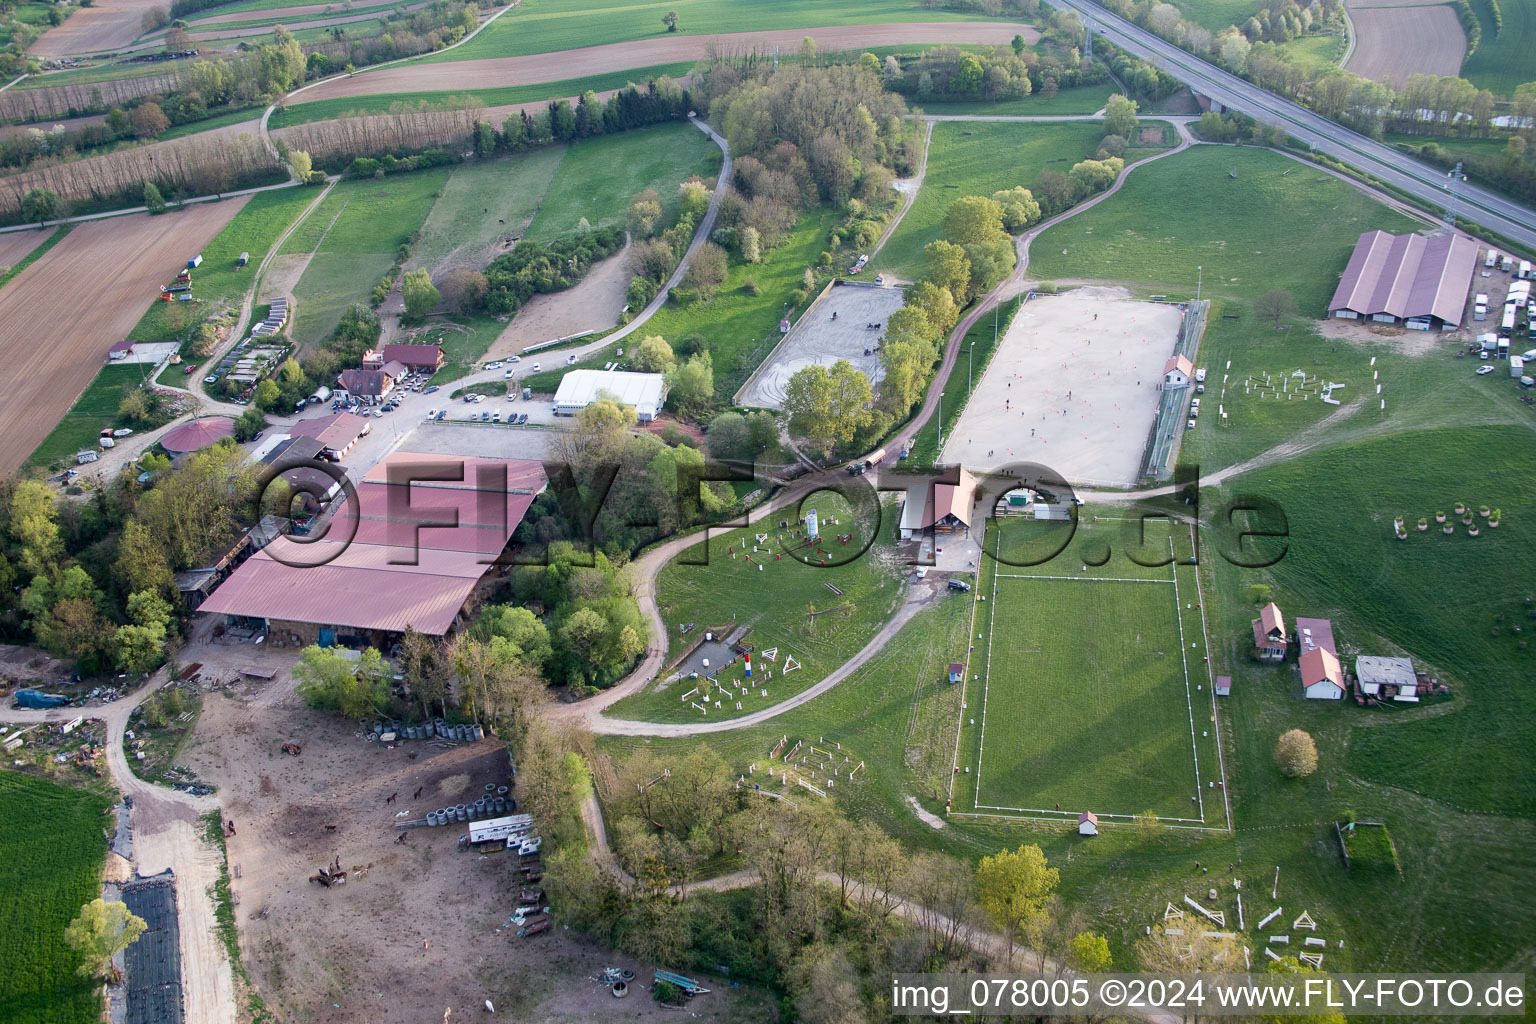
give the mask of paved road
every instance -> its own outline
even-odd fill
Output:
[[[1088,0],[1060,0],[1064,6],[1091,19],[1094,31],[1132,54],[1145,59],[1190,85],[1194,91],[1269,124],[1283,126],[1289,134],[1311,145],[1316,151],[1343,161],[1425,201],[1441,205],[1447,201],[1449,180],[1443,172],[1417,161],[1244,80],[1198,58]],[[1536,249],[1536,211],[1480,187],[1459,183],[1460,214],[1523,245]]]

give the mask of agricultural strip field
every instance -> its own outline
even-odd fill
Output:
[[[84,449],[94,449],[102,427],[116,425],[119,405],[126,387],[140,384],[153,367],[142,364],[110,364],[102,367],[90,384],[35,449],[27,460],[28,465],[48,467],[57,464],[74,465],[73,454]]]
[[[6,268],[6,273],[22,264],[36,250],[45,242],[55,244],[61,234],[68,232],[62,227],[49,232],[28,230],[0,234],[0,268]]]
[[[589,90],[600,93],[622,88],[629,83],[667,76],[678,78],[689,73],[693,66],[693,61],[688,61],[605,73],[560,81],[490,88],[478,88],[455,93],[427,92],[392,94],[375,94],[310,101],[306,97],[296,104],[276,110],[269,121],[269,128],[274,130],[295,125],[347,116],[390,113],[399,104],[404,109],[422,103],[452,107],[469,105],[466,101],[481,101],[488,108],[579,96]]]
[[[934,125],[926,176],[921,190],[893,235],[872,262],[876,271],[893,273],[903,279],[914,280],[925,271],[924,246],[940,237],[943,217],[952,200],[971,195],[989,196],[996,191],[1017,186],[1032,187],[1042,171],[1049,167],[1066,173],[1074,163],[1093,156],[1105,131],[1099,121],[1040,124],[965,122],[940,122]],[[1128,163],[1140,151],[1128,150]]]
[[[310,101],[343,96],[472,90],[492,84],[509,86],[549,82],[568,78],[619,72],[648,65],[703,60],[715,53],[765,52],[775,46],[797,52],[809,31],[822,50],[867,49],[884,45],[931,43],[975,43],[1005,45],[1018,33],[1033,43],[1039,34],[1027,25],[1001,22],[932,22],[931,18],[923,23],[856,25],[840,28],[736,33],[705,36],[681,34],[594,46],[592,37],[575,40],[583,48],[554,53],[544,52],[548,39],[537,34],[524,34],[520,41],[533,49],[520,56],[501,56],[502,51],[474,52],[490,30],[463,47],[420,61],[383,68],[315,86],[303,95]],[[599,22],[607,16],[605,10],[592,12]],[[491,28],[501,28],[508,14]],[[595,37],[605,37],[608,33],[598,30]]]
[[[0,903],[0,959],[6,966],[0,973],[0,1024],[93,1024],[102,1011],[94,982],[75,973],[80,957],[63,942],[63,931],[82,906],[98,895],[105,849],[102,837],[107,801],[99,795],[0,769],[0,891],[8,895]]]
[[[584,217],[593,229],[623,223],[632,196],[647,188],[653,189],[661,196],[665,218],[675,218],[680,185],[692,176],[714,177],[721,166],[721,152],[706,134],[687,122],[654,126],[638,131],[598,137],[574,144],[558,167],[526,235],[531,240],[547,241],[573,233]]]
[[[293,337],[301,346],[323,343],[335,328],[342,314],[352,303],[367,302],[372,289],[397,258],[399,247],[405,244],[430,213],[436,192],[448,182],[448,169],[434,169],[385,178],[341,182],[289,238],[280,252],[287,254],[313,254],[295,289]]]
[[[0,290],[0,389],[9,398],[0,412],[0,472],[9,472],[22,464],[105,363],[107,348],[127,336],[146,306],[189,256],[198,252],[248,202],[246,197],[193,206],[158,217],[141,214],[78,224],[44,256]],[[90,289],[89,301],[81,301],[81,287]]]
[[[1456,14],[1448,5],[1373,6],[1350,5],[1350,17],[1355,27],[1357,42],[1346,69],[1365,78],[1389,83],[1400,89],[1411,75],[1455,76],[1459,74],[1466,47],[1466,39]]]
[[[1219,781],[1209,727],[1211,690],[1204,661],[1204,630],[1187,628],[1180,620],[1180,586],[1191,586],[1193,578],[1177,580],[1174,567],[1137,564],[1173,558],[1172,530],[1166,519],[1148,522],[1144,537],[1134,537],[1134,525],[1085,518],[1075,539],[1064,524],[1002,518],[988,526],[989,559],[978,588],[987,599],[978,611],[976,646],[969,663],[966,719],[962,727],[961,766],[972,772],[956,790],[959,806],[983,814],[1074,818],[1083,810],[1124,821],[1149,810],[1172,824],[1224,826],[1223,790],[1207,790],[1204,781]],[[1055,558],[1047,556],[1070,538],[1079,546]]]
[[[1503,31],[1496,36],[1495,26],[1487,0],[1472,0],[1471,5],[1482,26],[1482,39],[1477,52],[1462,63],[1461,74],[1480,88],[1486,88],[1501,96],[1511,96],[1518,85],[1536,79],[1536,69],[1530,64],[1530,55],[1536,46],[1536,0],[1501,0],[1500,7],[1503,19]]]
[[[29,49],[30,53],[39,57],[58,56],[116,49],[132,43],[140,34],[142,17],[147,10],[157,5],[156,0],[114,0],[110,5],[80,8],[61,25],[46,31]]]
[[[478,270],[507,247],[504,239],[520,237],[524,233],[567,155],[567,146],[546,147],[508,158],[462,164],[453,168],[445,185],[422,226],[421,238],[413,248],[409,268],[427,267],[437,276],[458,265]],[[481,205],[482,211],[476,214],[472,207]]]
[[[645,0],[621,0],[597,8],[580,0],[542,0],[536,5],[508,12],[457,52],[424,56],[422,63],[553,52],[620,42],[670,42],[689,37],[701,42],[710,37],[722,38],[722,54],[738,48],[727,41],[743,25],[790,31],[778,45],[797,49],[808,28],[844,26],[853,31],[816,33],[822,50],[874,45],[882,40],[867,38],[884,23],[941,23],[968,20],[967,16],[925,9],[911,0],[857,0],[834,7],[814,0],[789,0],[766,8],[749,0],[684,0],[663,10]],[[678,33],[668,33],[660,18],[665,10],[676,10],[679,16]],[[847,39],[842,42],[823,42],[822,35]],[[934,39],[930,41],[980,41],[973,39]],[[910,36],[890,42],[909,41]]]
[[[1121,191],[1094,208],[1043,233],[1033,245],[1030,278],[1056,280],[1103,279],[1182,297],[1194,295],[1197,266],[1203,266],[1203,293],[1254,297],[1276,287],[1291,291],[1303,316],[1321,316],[1359,234],[1372,229],[1411,233],[1422,224],[1393,211],[1325,172],[1266,150],[1201,146],[1156,162],[1130,175]]]
[[[718,654],[708,669],[684,662],[701,675],[719,670],[707,716],[681,697],[696,687],[709,690],[708,679],[685,679],[657,685],[616,702],[610,710],[612,717],[649,721],[682,722],[734,717],[767,708],[815,684],[868,643],[901,602],[904,590],[892,540],[895,512],[887,506],[878,527],[873,515],[855,517],[846,500],[828,491],[810,495],[801,513],[816,509],[822,517],[822,544],[829,566],[803,564],[799,558],[821,561],[814,546],[793,537],[797,517],[789,510],[769,514],[771,519],[739,530],[709,530],[707,557],[703,540],[663,568],[656,583],[657,604],[667,631],[661,639],[674,659],[710,629],[727,634],[740,625],[753,627],[745,641],[759,651],[777,648],[777,660],[755,655],[753,680],[746,681],[741,661],[722,671]],[[834,535],[848,533],[855,539],[848,545],[839,544]],[[785,674],[791,656],[804,667]],[[721,683],[737,696],[729,699],[717,688]],[[693,630],[683,635],[678,628],[690,624]],[[787,520],[791,527],[781,531],[778,522]],[[689,564],[707,558],[707,564]]]

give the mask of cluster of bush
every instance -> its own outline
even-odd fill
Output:
[[[619,227],[608,227],[575,235],[545,244],[525,240],[490,263],[485,270],[486,287],[484,309],[494,315],[506,315],[520,308],[536,294],[559,291],[577,284],[594,264],[615,254],[624,245],[624,233]]]

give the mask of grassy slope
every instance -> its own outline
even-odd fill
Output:
[[[1111,95],[1119,91],[1112,82],[1100,85],[1075,87],[1059,90],[1054,96],[1048,97],[1038,93],[1019,99],[996,101],[947,101],[930,99],[921,105],[926,114],[937,115],[1047,116],[1095,113],[1103,108]]]
[[[697,638],[697,633],[680,640],[677,627],[692,622],[698,630],[741,624],[755,627],[747,641],[759,650],[778,647],[778,661],[759,664],[741,713],[723,700],[718,712],[711,707],[711,717],[732,717],[768,706],[812,686],[866,644],[893,611],[902,594],[892,559],[893,514],[887,510],[877,544],[845,566],[809,566],[794,560],[797,555],[815,558],[785,532],[785,544],[779,548],[777,520],[735,531],[711,531],[706,565],[687,563],[704,559],[703,541],[661,570],[656,586],[658,606],[666,624],[669,649],[675,655]],[[619,700],[612,712],[615,717],[662,721],[694,721],[700,713],[679,698],[696,684],[688,680]],[[822,527],[836,557],[848,557],[876,534],[873,517],[855,522],[847,501],[825,491],[808,500],[803,510],[817,509],[824,518],[835,513],[840,523]],[[751,552],[757,532],[769,532],[769,545],[758,555]],[[790,654],[805,667],[786,676],[780,674]],[[744,678],[740,664],[719,675],[720,682]],[[830,540],[830,535],[851,531],[855,540],[846,547]],[[806,619],[811,607],[824,612],[811,628]],[[763,564],[761,571],[745,561],[744,552]],[[763,681],[763,669],[773,669],[773,681]],[[829,583],[844,592],[839,597],[826,587]],[[759,696],[764,687],[771,697]]]
[[[93,983],[75,974],[80,958],[63,943],[62,932],[83,905],[97,895],[104,851],[101,834],[106,801],[95,794],[0,770],[0,891],[8,895],[0,904],[0,957],[7,967],[0,974],[0,1024],[92,1024],[102,1011]]]
[[[28,459],[28,465],[47,466],[59,459],[72,466],[74,453],[85,449],[94,449],[102,428],[115,423],[124,387],[130,383],[137,384],[153,367],[137,364],[104,366],[92,382],[46,438],[41,442]]]
[[[340,98],[298,103],[275,112],[268,125],[274,129],[347,115],[386,113],[397,103],[414,103],[424,100],[438,102],[462,96],[471,97],[489,106],[496,106],[578,96],[588,90],[600,92],[623,87],[627,84],[665,75],[676,77],[686,74],[693,66],[692,61],[637,68],[622,72],[594,75],[539,84],[499,87],[457,92],[437,92],[400,93]]]
[[[1489,89],[1499,96],[1511,96],[1517,86],[1536,79],[1529,55],[1536,44],[1536,0],[1501,0],[1500,7],[1503,18],[1503,31],[1495,38],[1494,25],[1486,0],[1472,0],[1472,6],[1482,25],[1482,40],[1476,53],[1462,63],[1461,75],[1479,87]]]
[[[295,290],[294,339],[304,345],[316,344],[328,337],[349,304],[367,301],[373,287],[393,263],[399,249],[424,221],[431,209],[435,194],[448,180],[449,170],[442,168],[374,180],[349,181],[339,184],[298,230],[291,235],[281,251],[285,253],[315,252]]]
[[[546,241],[572,233],[584,216],[593,228],[622,223],[632,195],[649,187],[661,195],[667,217],[675,216],[679,184],[693,176],[714,177],[721,166],[721,153],[714,143],[694,126],[682,123],[655,126],[642,131],[597,137],[574,145],[560,166],[527,232],[527,238]]]
[[[424,266],[435,270],[459,247],[477,253],[501,237],[520,236],[538,208],[567,151],[565,146],[551,146],[506,159],[468,163],[453,168],[445,187],[422,226],[422,237],[414,247],[410,267]],[[481,206],[482,212],[474,213],[473,206]]]
[[[894,273],[905,279],[916,279],[924,270],[923,246],[939,237],[945,209],[954,199],[970,195],[990,195],[995,191],[1020,185],[1030,186],[1047,166],[1064,171],[1077,161],[1094,154],[1104,128],[1094,121],[1039,125],[1008,123],[941,122],[934,126],[927,173],[921,191],[894,234],[874,260],[876,271]]]
[[[1218,32],[1230,25],[1239,25],[1265,5],[1254,0],[1172,0],[1184,17],[1214,32]]]
[[[689,35],[711,35],[741,31],[900,21],[924,22],[973,20],[967,16],[922,8],[910,0],[861,0],[833,6],[814,0],[788,0],[767,7],[747,0],[686,0],[660,5],[643,0],[623,0],[599,7],[580,0],[543,0],[507,13],[468,43],[451,52],[429,55],[420,60],[427,63],[552,52],[637,39],[655,38],[668,34],[660,19],[669,9],[679,13],[679,31]]]
[[[1204,266],[1204,293],[1256,296],[1276,286],[1290,290],[1304,314],[1322,313],[1359,234],[1366,230],[1412,231],[1420,225],[1391,211],[1327,174],[1266,150],[1198,147],[1133,173],[1120,193],[1097,207],[1046,232],[1034,244],[1030,277],[1049,279],[1102,278],[1141,286],[1149,291],[1192,296],[1196,266]]]

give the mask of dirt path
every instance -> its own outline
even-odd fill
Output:
[[[76,225],[67,236],[0,291],[0,391],[7,399],[0,411],[0,473],[17,469],[60,420],[102,367],[108,347],[127,336],[161,286],[189,256],[204,246],[246,203],[245,197],[218,203],[200,205],[160,216],[136,215]]]
[[[895,231],[916,200],[926,176],[934,121],[930,118],[925,125],[923,151],[917,172],[911,178],[897,181],[893,186],[902,196],[902,206],[868,254],[871,259],[877,255]]]
[[[631,273],[628,267],[629,244],[620,252],[592,267],[584,278],[572,288],[557,292],[537,295],[521,308],[489,348],[486,359],[493,360],[520,353],[528,346],[590,330],[604,330],[614,325],[625,304],[625,296]]]
[[[329,80],[305,90],[304,102],[338,97],[432,90],[454,91],[554,81],[656,65],[705,59],[712,53],[780,48],[798,50],[804,37],[811,36],[823,51],[919,43],[1007,44],[1018,33],[1033,43],[1040,35],[1030,25],[999,22],[942,22],[853,25],[693,36],[681,34],[534,55],[431,63],[403,64]]]

